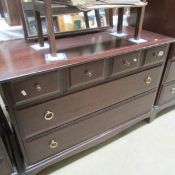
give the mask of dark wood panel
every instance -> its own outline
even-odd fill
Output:
[[[56,92],[61,92],[62,90],[63,79],[61,71],[56,71],[48,73],[47,73],[40,75],[34,76],[24,79],[20,79],[19,81],[15,81],[11,83],[12,88],[12,92],[14,96],[14,98],[16,102],[26,100],[53,92],[58,91]]]
[[[167,78],[166,82],[169,82],[175,80],[175,61],[173,62],[171,63],[173,64],[171,64],[169,72]]]
[[[147,0],[149,5],[146,8],[143,28],[154,32],[166,35],[173,37],[175,37],[175,25],[174,21],[175,17],[175,9],[174,11],[175,1],[173,0],[161,0],[161,3],[158,3],[157,0]]]
[[[169,45],[162,45],[164,46],[154,47],[152,48],[147,50],[145,54],[145,56],[144,65],[148,65],[159,62],[165,61],[165,60],[167,57]]]
[[[150,111],[152,107],[154,101],[155,95],[155,93],[152,93],[148,95],[137,99],[125,104],[121,106],[115,107],[107,111],[86,119],[80,122],[47,136],[31,142],[27,143],[26,144],[26,148],[29,159],[29,161],[31,164],[48,157],[49,156],[54,155],[54,154],[67,149],[79,143],[99,134],[101,134],[107,130],[112,128],[145,113]]]
[[[52,71],[59,68],[66,67],[73,65],[102,59],[131,52],[142,49],[144,49],[158,45],[168,43],[175,40],[161,35],[155,34],[145,31],[142,32],[142,38],[148,41],[140,44],[136,44],[128,41],[128,39],[133,37],[133,28],[127,28],[124,32],[128,33],[127,37],[123,39],[110,35],[111,29],[105,32],[101,32],[90,34],[66,38],[58,39],[57,44],[58,52],[63,52],[68,56],[68,60],[63,61],[47,62],[43,54],[48,53],[48,49],[44,50],[38,51],[33,50],[30,46],[37,43],[28,43],[23,40],[18,40],[0,43],[0,82],[5,81],[16,78],[32,75],[43,72]]]
[[[3,175],[8,175],[12,173],[12,165],[6,151],[3,143],[1,137],[0,138],[0,158],[1,156],[0,161],[0,171],[1,171],[0,173]]]
[[[158,105],[159,105],[166,104],[164,103],[171,101],[169,100],[174,100],[175,98],[175,83],[169,85],[163,86],[160,97]]]
[[[70,68],[69,72],[70,80],[70,86],[72,87],[80,85],[82,85],[93,82],[104,79],[104,60],[101,61],[88,63],[78,66],[77,66]]]
[[[135,53],[130,53],[125,55],[121,55],[113,58],[112,71],[112,75],[114,75],[127,72],[138,68],[140,63],[140,56],[141,52],[133,52]]]
[[[25,137],[29,137],[30,136],[35,135],[44,131],[50,129],[68,122],[109,106],[126,99],[144,92],[154,88],[158,87],[162,71],[162,67],[159,67],[149,70],[133,75],[114,81],[101,85],[82,91],[73,94],[45,103],[28,108],[22,110],[16,111],[16,119],[17,119],[21,134]],[[49,116],[53,114],[50,113],[48,117],[53,119],[48,121],[44,116],[49,112],[54,113],[54,117]]]

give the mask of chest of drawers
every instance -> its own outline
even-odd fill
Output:
[[[32,73],[28,68],[24,76],[23,68],[18,72],[14,72],[9,79],[6,77],[8,73],[1,75],[1,84],[4,95],[4,99],[9,111],[12,125],[17,136],[19,147],[22,152],[25,166],[24,174],[34,174],[48,166],[98,144],[110,138],[120,132],[132,126],[142,120],[151,118],[155,100],[166,61],[170,43],[175,40],[160,35],[145,33],[145,36],[148,41],[144,44],[132,44],[125,40],[121,42],[105,32],[98,34],[91,34],[87,40],[96,38],[98,42],[103,34],[104,43],[94,45],[98,50],[93,49],[91,54],[84,51],[85,47],[69,51],[67,48],[67,40],[62,42],[66,53],[71,57],[67,61],[52,63],[46,63],[40,66],[41,69],[38,73],[38,60],[34,61],[31,49],[28,60],[32,59],[32,63],[27,63],[27,65],[32,64]],[[76,45],[83,36],[74,37]],[[126,47],[125,49],[116,47],[120,43]],[[111,43],[105,50],[106,40]],[[99,52],[99,48],[103,49]]]

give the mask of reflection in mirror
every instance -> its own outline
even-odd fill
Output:
[[[107,21],[108,10],[102,9],[97,9],[99,10],[94,10],[86,12],[82,12],[69,14],[60,15],[56,16],[54,14],[53,18],[54,24],[54,29],[55,33],[59,33],[58,34],[66,32],[81,31],[81,30],[90,29],[100,28],[109,27],[108,20]],[[35,19],[33,9],[33,5],[32,0],[23,0],[23,5],[22,3],[23,11],[24,15],[26,24],[27,32],[28,37],[33,37],[37,36],[36,22]],[[47,35],[47,30],[45,17],[43,15],[42,17],[42,26],[43,34],[46,35]]]

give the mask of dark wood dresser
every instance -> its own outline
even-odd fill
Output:
[[[148,0],[149,5],[146,7],[144,23],[144,28],[150,31],[151,31],[169,36],[175,38],[175,25],[174,21],[175,15],[174,7],[175,5],[175,1],[173,0],[168,0],[170,1],[162,0],[157,6],[157,1],[155,0]],[[158,107],[158,111],[159,111],[170,106],[175,105],[175,43],[172,43],[171,46],[170,52],[168,58],[162,79],[160,89],[156,100],[156,104]]]
[[[22,40],[7,42],[2,43],[0,47],[0,78],[4,99],[9,111],[11,122],[19,144],[19,148],[22,152],[24,160],[25,168],[23,174],[35,174],[48,166],[98,144],[110,138],[145,119],[150,121],[154,115],[154,104],[169,50],[170,45],[174,39],[149,32],[143,30],[142,38],[146,40],[144,43],[136,44],[129,41],[132,36],[132,27],[125,31],[128,35],[122,39],[111,35],[111,31],[100,32],[91,34],[71,37],[57,40],[57,48],[66,54],[68,59],[64,61],[49,62],[44,59],[44,54],[49,50],[44,50],[36,52],[29,46],[34,43],[27,43]]]

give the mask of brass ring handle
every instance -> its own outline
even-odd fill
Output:
[[[41,85],[37,84],[35,84],[35,88],[39,93],[42,89]]]
[[[149,84],[147,85],[151,84],[152,80],[153,79],[149,76],[147,76],[144,80],[146,84]]]
[[[54,149],[58,147],[59,146],[58,142],[54,139],[52,139],[49,144],[49,147],[52,149]]]
[[[130,62],[126,60],[124,60],[122,61],[125,66],[130,66]]]
[[[89,71],[85,71],[85,73],[90,79],[93,75],[93,73]]]
[[[157,59],[158,57],[158,53],[153,53],[153,57]]]
[[[45,112],[44,116],[45,120],[49,121],[53,119],[54,117],[54,113],[48,110],[48,111]]]
[[[175,94],[175,88],[172,88],[171,91],[172,94]]]

